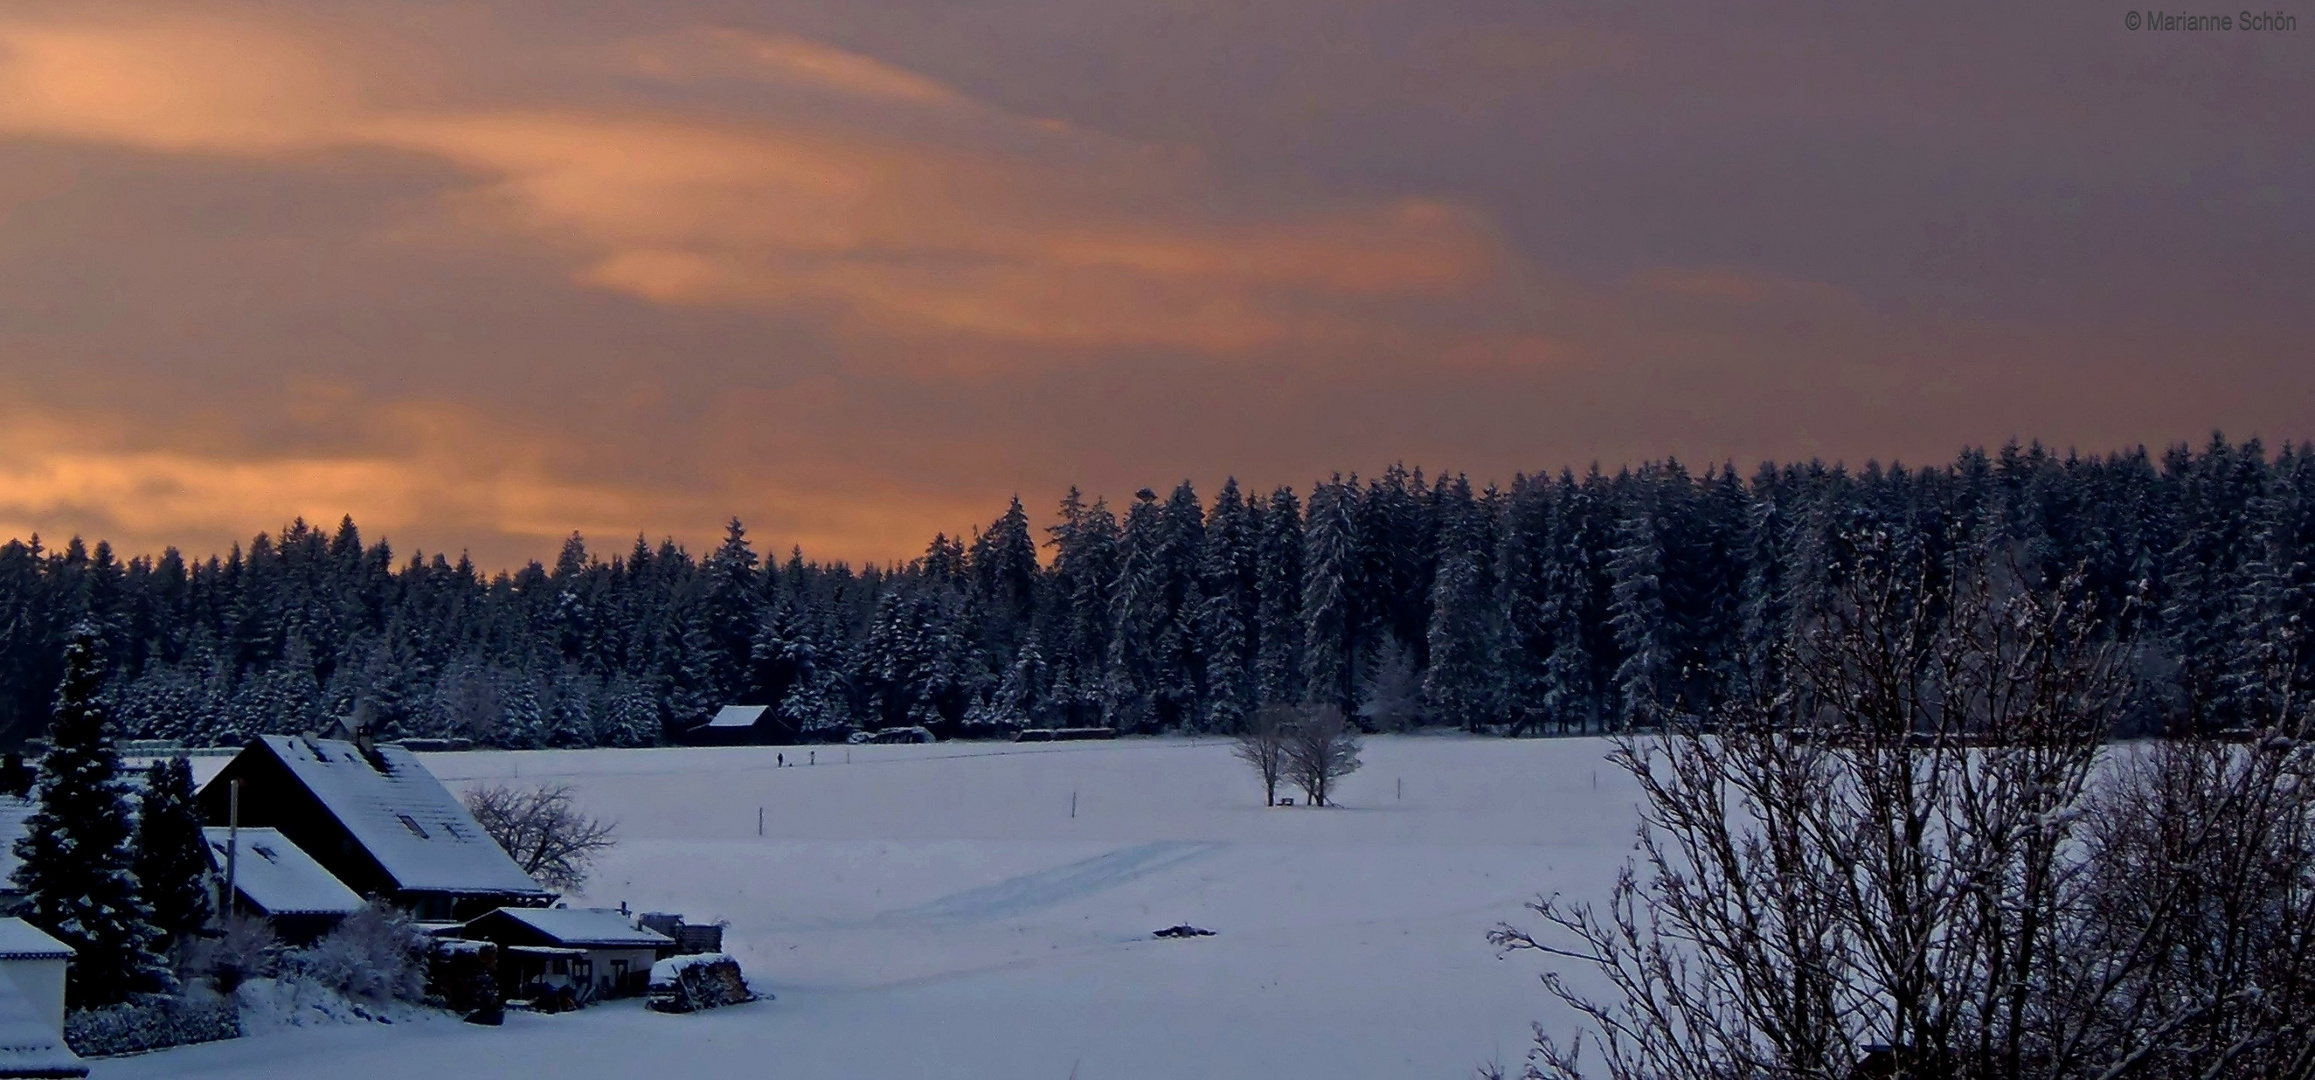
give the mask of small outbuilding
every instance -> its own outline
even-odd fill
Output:
[[[279,831],[271,828],[241,828],[237,835],[230,828],[204,828],[218,892],[225,890],[228,868],[232,870],[234,897],[229,905],[221,895],[216,906],[219,911],[236,910],[264,918],[284,941],[301,945],[317,939],[366,904],[363,899]]]
[[[793,726],[779,717],[770,707],[763,705],[725,705],[708,721],[681,732],[680,741],[694,745],[790,745],[799,742],[798,734]]]
[[[468,922],[463,933],[467,939],[493,942],[501,948],[500,979],[511,997],[534,997],[540,992],[568,988],[590,997],[625,997],[645,992],[653,963],[677,951],[677,942],[667,935],[639,926],[630,914],[610,908],[502,908]]]
[[[60,1032],[37,1013],[35,1006],[10,984],[0,979],[0,1078],[75,1078],[88,1076],[89,1068],[67,1045]]]
[[[62,1034],[65,1010],[66,971],[74,950],[20,918],[0,918],[0,1077],[80,1077],[88,1074],[88,1067],[66,1046]]]

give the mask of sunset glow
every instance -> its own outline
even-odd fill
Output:
[[[548,558],[572,530],[615,548],[639,533],[703,544],[737,514],[765,547],[858,561],[913,557],[931,535],[984,525],[1017,492],[1041,518],[1070,484],[1118,497],[1144,485],[1284,484],[1402,461],[1506,483],[1514,473],[1648,460],[1930,459],[2015,438],[2099,450],[2229,435],[2294,441],[2313,434],[2314,71],[2304,40],[2131,37],[2104,9],[2003,10],[1997,32],[1949,10],[1844,17],[1483,5],[1263,5],[1261,16],[1186,5],[936,9],[679,1],[624,13],[448,0],[422,4],[11,3],[0,15],[1,526],[14,535],[107,537],[125,551],[214,551],[295,518],[353,517],[403,550],[468,550],[490,567]]]

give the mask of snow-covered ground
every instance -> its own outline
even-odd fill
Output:
[[[817,765],[773,768],[775,753],[803,761],[809,751],[742,748],[427,755],[428,765],[452,784],[569,782],[589,812],[618,820],[620,841],[580,902],[684,912],[695,920],[728,919],[727,947],[777,1000],[692,1016],[664,1016],[622,1002],[561,1016],[514,1015],[498,1030],[445,1021],[296,1030],[96,1064],[95,1077],[509,1077],[1150,1078],[1464,1078],[1489,1058],[1517,1063],[1536,1019],[1566,1027],[1537,984],[1533,955],[1499,959],[1482,935],[1539,891],[1599,897],[1632,846],[1634,792],[1599,740],[1369,738],[1362,769],[1341,787],[1339,809],[1264,809],[1258,785],[1224,742],[1168,739],[1024,746],[973,743],[819,748]],[[1217,932],[1214,937],[1154,941],[1151,931],[1185,921]]]

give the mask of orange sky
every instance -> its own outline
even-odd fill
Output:
[[[1515,471],[1656,458],[1947,458],[1959,445],[2028,437],[2093,449],[2230,434],[2315,437],[2315,120],[2315,35],[2133,36],[2103,7],[1872,14],[1677,4],[1643,17],[1612,6],[1489,3],[1035,4],[662,3],[15,3],[0,9],[0,472],[0,531],[210,551],[293,518],[355,518],[404,549],[468,549],[489,566],[548,556],[572,529],[614,549],[638,532],[706,542],[736,513],[765,549],[886,560],[993,517],[1016,491],[1041,515],[1070,483],[1113,495],[1182,479],[1289,483],[1403,460],[1504,481]]]

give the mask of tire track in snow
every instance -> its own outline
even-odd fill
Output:
[[[1058,905],[1103,892],[1141,878],[1203,858],[1226,846],[1222,843],[1163,841],[1123,848],[1080,861],[944,896],[920,905],[880,915],[877,922],[973,923],[1000,919]]]

